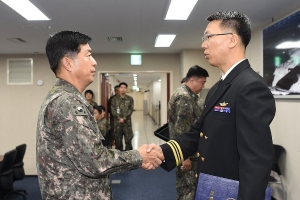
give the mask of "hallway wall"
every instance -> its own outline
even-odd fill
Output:
[[[32,175],[36,174],[36,126],[38,113],[41,105],[48,92],[52,87],[56,80],[54,73],[50,70],[48,61],[45,54],[40,54],[37,56],[28,54],[26,55],[0,55],[0,89],[1,93],[0,98],[0,108],[2,116],[0,122],[0,154],[3,154],[8,151],[23,143],[27,143],[27,151],[24,159],[26,175]],[[179,54],[143,54],[143,65],[139,66],[130,66],[130,54],[92,54],[98,63],[96,70],[99,71],[123,71],[171,72],[171,90],[178,86],[178,82],[180,79],[179,70],[180,72],[180,58]],[[7,85],[6,82],[7,78],[6,61],[9,58],[33,58],[33,85]],[[95,94],[95,100],[98,104],[100,101],[100,86],[100,81],[98,76],[95,76],[94,82],[86,88],[93,90]],[[44,84],[41,86],[37,86],[37,80],[43,80]]]

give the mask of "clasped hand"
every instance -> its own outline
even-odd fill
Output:
[[[141,167],[146,170],[151,170],[156,168],[161,165],[161,164],[164,159],[164,156],[161,147],[155,144],[151,144],[149,145],[145,144],[138,148],[138,150],[143,159],[143,162]]]

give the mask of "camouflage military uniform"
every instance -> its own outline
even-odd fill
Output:
[[[132,146],[131,142],[133,137],[133,134],[131,120],[131,116],[133,111],[134,105],[133,98],[127,95],[123,98],[119,95],[112,98],[111,105],[111,112],[113,116],[114,128],[114,135],[116,142],[116,149],[123,150],[123,145],[122,140],[124,134],[125,146],[125,150],[132,150]],[[125,120],[124,124],[120,124],[119,121],[120,118],[122,118]]]
[[[37,170],[42,197],[44,199],[72,199],[107,200],[111,200],[112,198],[108,175],[138,168],[142,163],[142,158],[138,151],[134,150],[126,152],[121,152],[117,150],[104,148],[101,141],[103,137],[100,133],[93,115],[93,110],[92,106],[88,104],[86,100],[73,85],[61,79],[57,79],[56,83],[45,99],[41,107],[38,118],[37,129],[36,152]]]
[[[177,88],[173,94],[168,104],[169,126],[170,138],[172,139],[184,133],[189,131],[191,127],[197,120],[200,116],[202,109],[203,109],[204,101],[199,99],[199,96],[195,94],[184,84],[182,84],[181,87]],[[194,200],[196,182],[197,180],[195,176],[197,173],[197,156],[192,156],[194,157],[190,157],[192,163],[192,167],[190,171],[185,171],[181,170],[181,165],[176,168],[176,179],[177,199],[184,200]]]
[[[109,123],[106,119],[105,117],[97,121],[97,124],[100,131],[102,135],[103,136],[105,137],[110,128],[110,124]]]
[[[94,106],[98,106],[96,102],[92,101],[89,103],[89,104],[93,106],[94,108]]]
[[[104,146],[109,147],[111,148],[112,138],[112,132],[110,131],[111,127],[110,129],[110,124],[106,119],[105,117],[97,121],[97,124],[99,129],[101,133],[105,138],[104,142],[103,140],[102,142]]]
[[[108,101],[108,105],[107,110],[109,114],[110,124],[111,129],[112,133],[112,138],[110,139],[115,140],[114,135],[114,125],[113,116],[111,112],[111,103],[112,99],[117,95],[114,95],[110,97]]]

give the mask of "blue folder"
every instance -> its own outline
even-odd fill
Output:
[[[239,181],[229,179],[215,176],[202,173],[200,173],[198,181],[198,185],[197,187],[195,200],[207,200],[211,199],[216,200],[227,200],[225,199],[233,200],[237,200],[238,196]],[[272,190],[272,188],[268,187],[267,186],[265,198],[264,200],[271,200]]]

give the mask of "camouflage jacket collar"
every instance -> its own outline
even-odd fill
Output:
[[[115,96],[120,99],[127,99],[128,97],[129,96],[125,94],[124,98],[120,95]]]
[[[182,84],[181,87],[186,90],[191,97],[195,100],[197,100],[199,98],[198,95],[193,92],[189,87],[184,84]]]
[[[104,117],[98,120],[96,120],[97,122],[98,123],[104,120],[106,118]]]
[[[57,78],[56,82],[54,87],[58,87],[62,90],[67,91],[65,92],[71,93],[78,97],[81,101],[83,103],[91,110],[93,111],[93,107],[89,104],[81,93],[70,83],[60,78]]]

